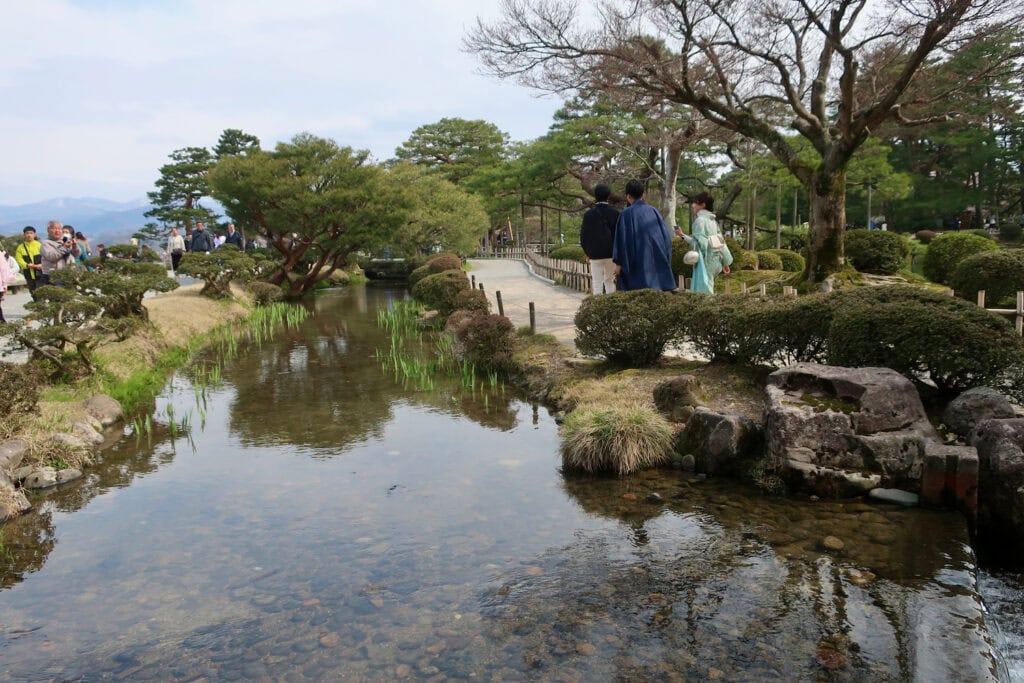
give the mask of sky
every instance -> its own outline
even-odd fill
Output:
[[[23,204],[56,197],[98,197],[120,201],[145,198],[172,150],[188,146],[213,146],[224,128],[238,128],[258,136],[266,149],[303,131],[330,138],[343,145],[370,150],[376,159],[384,161],[418,127],[448,117],[489,120],[518,141],[544,135],[560,102],[522,87],[481,75],[476,58],[461,51],[462,38],[478,17],[493,19],[500,15],[499,0],[396,0],[379,3],[329,0],[0,0],[0,204]]]

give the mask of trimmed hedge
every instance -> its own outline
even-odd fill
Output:
[[[449,270],[424,277],[411,288],[411,293],[413,297],[428,307],[436,310],[443,315],[448,315],[458,307],[458,293],[470,289],[470,281],[464,272],[460,270]]]
[[[839,293],[829,333],[827,359],[830,364],[849,366],[882,366],[891,368],[916,381],[931,381],[944,395],[954,395],[974,386],[994,386],[1019,398],[1024,392],[1024,387],[1010,385],[1006,377],[1024,365],[1024,343],[1006,320],[971,303],[935,292],[906,286],[851,289]]]
[[[996,303],[1007,300],[1014,301],[1016,292],[1024,290],[1024,249],[1006,249],[1006,250],[982,252],[966,258],[958,265],[949,284],[958,296],[969,301],[976,301],[978,290],[986,290],[986,302]]]
[[[959,264],[968,257],[982,252],[996,250],[1000,247],[991,240],[973,234],[960,232],[941,234],[931,241],[923,265],[923,272],[926,277],[934,282],[945,284],[949,284]]]
[[[972,229],[965,232],[972,234],[991,240],[995,243],[996,239],[989,231],[985,229]]]
[[[766,251],[758,251],[756,254],[758,261],[758,268],[761,270],[783,270],[783,266],[782,259],[777,254]]]
[[[583,263],[586,262],[586,255],[582,247],[578,245],[565,245],[553,250],[548,254],[549,258],[556,259],[572,260]]]
[[[781,262],[781,270],[788,272],[803,272],[806,266],[805,258],[800,254],[794,251],[787,249],[770,249],[758,253],[765,253],[772,254],[779,257]]]
[[[910,248],[905,238],[897,233],[878,230],[852,230],[845,234],[845,254],[848,261],[857,271],[880,275],[893,275],[905,266],[910,253]]]
[[[587,355],[602,355],[611,362],[637,367],[649,365],[658,360],[670,342],[681,337],[683,318],[687,310],[678,301],[694,301],[702,295],[682,294],[644,289],[618,292],[586,298],[575,315],[575,322],[577,330],[576,345],[580,352]]]

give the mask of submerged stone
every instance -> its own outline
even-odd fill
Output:
[[[870,491],[868,495],[871,499],[881,502],[891,503],[909,507],[917,506],[920,498],[917,494],[903,490],[898,489],[880,488],[875,488]]]

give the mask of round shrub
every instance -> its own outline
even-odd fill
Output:
[[[783,266],[782,259],[777,254],[767,251],[756,251],[756,255],[758,262],[758,269],[763,270],[783,270]]]
[[[1024,235],[1024,226],[1018,223],[1011,222],[1009,223],[1004,223],[999,226],[999,234],[1001,240],[1008,241],[1020,241]]]
[[[571,260],[583,263],[586,262],[586,255],[582,247],[578,245],[565,245],[551,251],[548,256],[553,259]]]
[[[498,371],[508,371],[513,369],[513,356],[515,340],[515,331],[511,320],[504,316],[484,314],[475,314],[463,319],[453,330],[458,351],[464,359],[474,364],[479,368]]]
[[[259,281],[252,281],[245,286],[253,296],[255,305],[267,305],[282,300],[285,295],[281,287],[267,282]]]
[[[904,265],[910,253],[909,245],[902,236],[894,232],[875,230],[852,230],[845,234],[845,254],[848,261],[857,271],[880,275],[891,275],[899,271]]]
[[[805,259],[797,252],[787,249],[770,249],[760,253],[765,253],[772,254],[779,257],[781,261],[781,270],[788,272],[802,272],[806,267]]]
[[[965,232],[979,236],[989,240],[996,241],[994,236],[986,229],[972,229]]]
[[[443,315],[448,315],[457,308],[457,299],[459,292],[470,289],[469,279],[462,270],[450,270],[427,276],[417,282],[411,289],[412,296],[426,306],[436,310]]]
[[[986,290],[986,302],[995,303],[1007,300],[1014,300],[1016,292],[1024,290],[1024,249],[1007,249],[1003,250],[982,252],[966,258],[957,266],[950,283],[957,295],[969,301],[976,301],[978,290]]]
[[[408,277],[408,282],[410,287],[414,286],[418,282],[429,275],[433,274],[429,269],[428,265],[425,264],[412,270]]]
[[[931,240],[935,238],[937,233],[931,230],[924,229],[916,232],[915,235],[916,239],[922,244],[929,244]]]
[[[752,270],[756,269],[758,263],[756,254],[749,252],[743,248],[739,242],[730,236],[726,236],[725,240],[734,260],[731,270]]]
[[[916,381],[932,381],[944,394],[957,394],[971,387],[984,385],[1007,388],[1007,374],[1024,365],[1024,343],[1006,320],[971,303],[928,290],[906,286],[866,287],[837,292],[834,297],[836,306],[829,332],[827,360],[831,364],[849,366],[886,366]]]
[[[450,254],[442,254],[431,259],[425,264],[430,274],[438,273],[450,270],[462,270],[462,261],[458,256]]]
[[[564,470],[580,470],[591,473],[614,472],[620,476],[667,462],[670,456],[673,438],[671,428],[666,419],[651,408],[637,406],[619,406],[603,409],[579,409],[569,414],[563,424],[561,450]]]
[[[659,359],[668,343],[679,338],[685,307],[679,304],[680,300],[693,301],[700,295],[676,294],[656,290],[642,289],[589,297],[583,301],[575,317],[577,332],[576,345],[581,353],[594,356],[603,356],[612,362],[637,367],[650,365]]]
[[[926,277],[934,282],[945,284],[949,284],[959,263],[968,257],[981,252],[995,250],[999,247],[991,240],[973,234],[962,233],[946,233],[938,236],[930,243],[923,265],[923,272]]]
[[[456,297],[456,310],[462,310],[490,314],[490,304],[484,292],[480,290],[470,289],[459,291]]]

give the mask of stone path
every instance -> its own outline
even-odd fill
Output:
[[[536,332],[552,335],[562,343],[574,348],[575,331],[574,318],[576,312],[586,295],[554,284],[532,273],[525,262],[517,260],[491,259],[469,259],[471,267],[469,274],[474,277],[477,285],[483,284],[484,291],[492,307],[492,312],[497,313],[496,291],[501,291],[505,315],[511,319],[516,328],[529,325],[529,302],[535,302]]]

